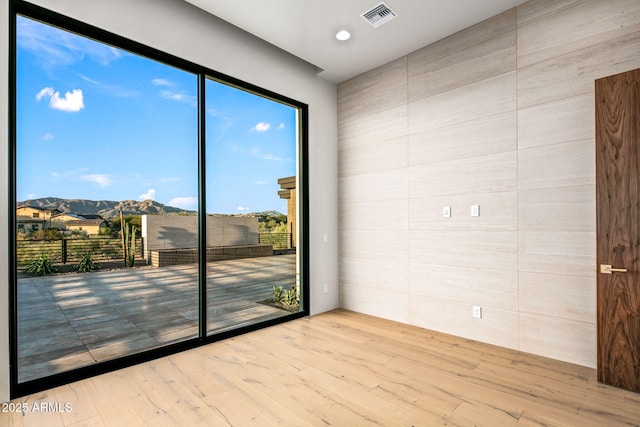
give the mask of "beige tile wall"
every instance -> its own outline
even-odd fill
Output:
[[[592,367],[596,364],[594,142],[593,85],[597,78],[640,67],[640,3],[636,0],[534,0],[339,85],[339,204],[341,305],[350,309]],[[472,318],[472,305],[483,306],[483,319]],[[470,217],[470,205],[480,204],[480,217]],[[443,206],[452,206],[452,218],[442,218]]]

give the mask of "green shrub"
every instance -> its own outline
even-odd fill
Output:
[[[41,253],[39,257],[29,263],[23,270],[26,273],[36,276],[42,276],[58,272],[58,269],[51,261],[46,253]]]
[[[98,266],[94,263],[93,258],[93,252],[85,252],[81,257],[79,261],[74,267],[74,271],[82,273],[90,272],[98,269]]]
[[[275,303],[281,304],[283,300],[284,292],[284,290],[282,286],[273,286],[273,299]]]
[[[299,303],[297,291],[294,285],[293,287],[285,292],[283,297],[282,299],[282,303],[286,306],[290,307],[297,306]]]

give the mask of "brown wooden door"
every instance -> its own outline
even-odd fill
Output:
[[[597,80],[595,86],[596,120],[596,179],[597,229],[597,355],[598,381],[640,393],[640,139],[640,69]]]

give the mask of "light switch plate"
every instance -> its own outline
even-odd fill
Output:
[[[443,207],[443,217],[446,218],[450,218],[451,216],[451,207],[449,206],[445,206],[447,207]]]
[[[473,306],[472,314],[474,318],[482,318],[482,307],[480,306]]]
[[[479,205],[472,205],[471,208],[471,216],[474,217],[478,217],[480,214],[479,209]]]

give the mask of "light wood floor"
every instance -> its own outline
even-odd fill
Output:
[[[435,425],[538,426],[605,426],[636,425],[640,424],[640,395],[600,385],[595,381],[595,370],[462,339],[343,310],[336,311],[298,320],[19,399],[11,403],[25,403],[29,409],[35,404],[71,404],[71,411],[64,413],[27,412],[14,414],[0,413],[0,425],[32,426],[138,426],[271,426],[431,426]]]

